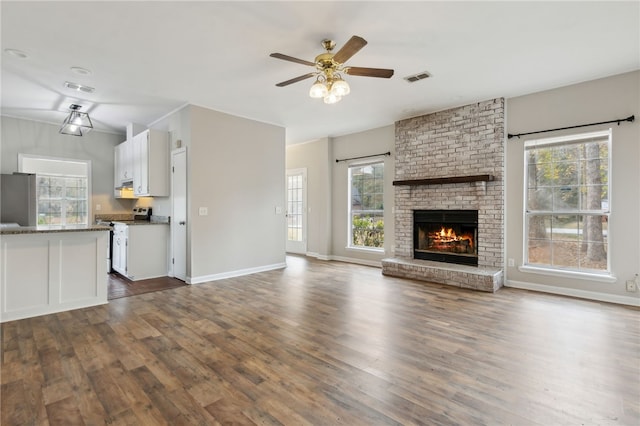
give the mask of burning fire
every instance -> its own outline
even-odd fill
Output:
[[[463,241],[465,240],[469,242],[470,247],[473,247],[473,238],[470,234],[465,234],[461,236],[457,236],[455,232],[452,228],[447,228],[443,227],[439,232],[436,231],[432,236],[433,239],[442,243],[447,243],[459,241]]]

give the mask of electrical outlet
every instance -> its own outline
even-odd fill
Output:
[[[199,207],[199,216],[207,216],[208,214],[208,208],[206,207]]]
[[[637,285],[635,280],[627,280],[626,283],[626,291],[629,292],[636,292],[637,290]]]

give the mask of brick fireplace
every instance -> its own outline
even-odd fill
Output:
[[[504,209],[504,98],[500,98],[400,121],[395,125],[395,257],[382,260],[383,274],[422,280],[461,287],[494,292],[503,285],[504,248],[503,243]],[[414,239],[417,231],[414,227],[414,215],[420,211],[470,211],[477,211],[477,227],[474,253],[477,257],[477,266],[473,264],[446,263],[440,260],[428,260],[416,258]],[[458,243],[456,250],[461,251],[464,243]]]

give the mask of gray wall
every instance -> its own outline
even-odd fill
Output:
[[[120,135],[96,131],[92,131],[82,137],[63,135],[58,132],[60,126],[51,124],[2,116],[1,121],[1,173],[12,173],[18,171],[18,153],[70,159],[91,160],[92,180],[90,213],[130,213],[132,206],[132,200],[118,200],[114,198],[114,146],[124,141],[126,137],[124,133]],[[101,204],[101,211],[95,212],[96,204]]]
[[[516,267],[506,268],[507,285],[606,300],[639,303],[639,293],[630,293],[625,291],[625,281],[633,278],[640,271],[640,120],[640,71],[620,75],[510,99],[507,102],[507,133],[517,133],[556,128],[622,118],[636,114],[635,123],[609,124],[529,136],[531,139],[603,130],[611,128],[613,132],[610,206],[611,210],[609,228],[611,267],[617,280],[613,283],[602,280],[587,280],[535,274],[520,271],[517,267],[523,260],[523,145],[525,138],[507,140],[506,145],[506,222],[506,257],[514,259]]]

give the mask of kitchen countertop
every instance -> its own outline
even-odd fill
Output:
[[[111,227],[103,225],[40,225],[38,226],[31,226],[9,227],[0,229],[0,235],[30,234],[47,233],[72,232],[83,232],[106,231],[110,231]]]
[[[155,221],[135,220],[114,220],[112,221],[114,224],[118,224],[133,225],[135,226],[140,225],[168,225],[168,222]]]

